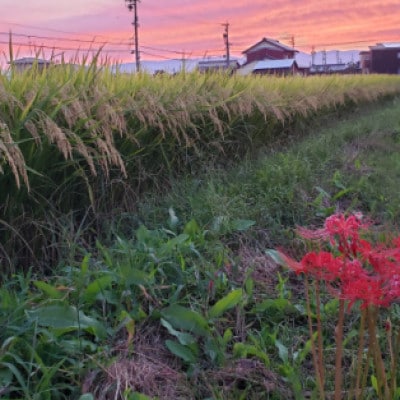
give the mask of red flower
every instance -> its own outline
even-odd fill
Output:
[[[356,301],[362,301],[361,308],[365,308],[371,305],[378,306],[382,306],[387,307],[389,304],[387,297],[385,295],[385,291],[382,286],[382,282],[374,277],[365,277],[352,281],[348,281],[344,283],[341,289],[341,298],[349,301],[348,309],[349,307],[349,310]]]
[[[335,258],[330,252],[320,251],[322,252],[311,252],[305,255],[301,261],[303,268],[304,273],[310,274],[319,280],[332,281],[338,279],[340,276],[343,265],[343,261],[339,258]]]

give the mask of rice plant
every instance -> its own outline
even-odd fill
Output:
[[[145,74],[130,75],[114,73],[95,57],[91,64],[78,66],[67,64],[53,65],[40,72],[36,66],[21,73],[0,74],[0,208],[1,260],[8,270],[31,265],[50,265],[72,252],[66,243],[88,250],[106,221],[117,213],[135,210],[137,200],[148,188],[155,187],[165,191],[171,178],[188,171],[193,173],[215,163],[223,165],[240,159],[249,152],[282,139],[293,121],[309,119],[328,111],[398,94],[400,90],[400,78],[395,76],[340,76],[301,78],[247,77],[193,73],[187,74],[152,76]]]

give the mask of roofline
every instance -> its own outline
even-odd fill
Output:
[[[399,43],[395,42],[396,43],[377,43],[377,44],[373,46],[369,46],[370,50],[382,50],[395,49],[400,49],[400,41]],[[390,44],[389,46],[387,45]]]
[[[50,64],[53,62],[49,60],[48,60],[31,57],[23,57],[21,58],[12,60],[7,62],[9,64],[35,64],[33,63],[42,64]]]
[[[257,63],[259,63],[263,61],[284,61],[282,60],[261,60],[256,62],[255,68],[253,68],[253,71],[259,70],[270,69],[282,69],[291,68],[295,65],[298,69],[300,67],[295,59],[289,59],[293,61],[292,62],[290,65],[284,66],[271,66],[271,68],[257,68]],[[284,59],[285,61],[288,59]]]
[[[288,51],[292,51],[298,53],[299,51],[295,49],[281,43],[278,40],[270,38],[265,37],[247,49],[241,52],[244,54],[245,54],[250,50],[258,45],[263,42],[269,41],[272,42],[278,46]]]

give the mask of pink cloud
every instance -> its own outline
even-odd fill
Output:
[[[295,37],[296,46],[305,51],[310,51],[313,45],[322,48],[365,48],[380,41],[400,41],[400,31],[397,24],[400,19],[400,7],[397,0],[354,0],[348,3],[341,0],[287,0],[277,0],[273,2],[262,0],[245,1],[240,0],[171,0],[162,3],[158,0],[144,0],[138,3],[139,19],[139,41],[143,51],[142,57],[150,56],[150,53],[171,57],[179,57],[179,52],[195,55],[210,54],[221,54],[224,50],[222,23],[229,21],[231,49],[237,55],[263,37],[272,37],[288,44],[291,36]],[[123,58],[132,58],[129,46],[116,44],[132,41],[133,35],[132,19],[134,15],[128,11],[123,1],[107,0],[71,0],[67,3],[57,4],[50,0],[35,0],[35,7],[12,0],[2,0],[7,4],[2,9],[0,23],[3,27],[3,34],[0,38],[0,42],[7,40],[4,33],[10,29],[19,34],[57,37],[58,39],[34,39],[36,45],[43,44],[58,47],[85,47],[84,42],[63,42],[60,38],[92,39],[110,42],[105,47],[110,53]],[[28,43],[28,37],[19,37],[20,43]]]

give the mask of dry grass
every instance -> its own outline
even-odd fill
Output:
[[[193,390],[182,369],[182,365],[164,346],[165,337],[159,331],[159,327],[149,325],[135,333],[132,343],[127,343],[127,339],[123,338],[121,342],[115,344],[114,352],[115,360],[106,368],[91,371],[86,377],[82,389],[82,393],[92,393],[97,400],[110,400],[125,399],[127,393],[139,392],[150,397],[155,397],[161,400],[186,399],[193,399]]]

